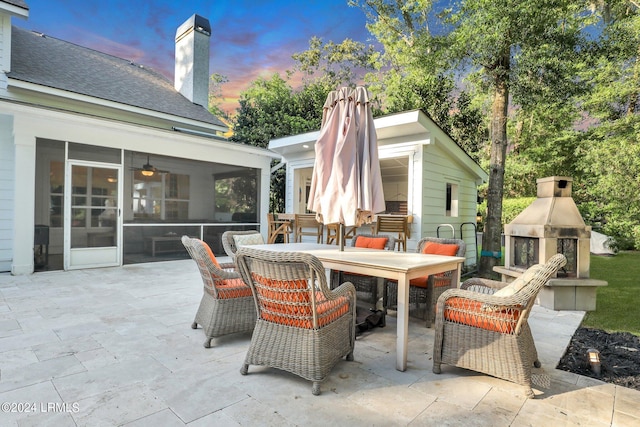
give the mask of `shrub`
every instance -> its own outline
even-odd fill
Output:
[[[509,223],[535,200],[535,197],[524,197],[518,198],[503,199],[502,222],[503,226]],[[479,230],[483,230],[481,226],[486,216],[487,206],[486,200],[479,204],[477,209],[482,218]]]

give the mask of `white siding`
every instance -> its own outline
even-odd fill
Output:
[[[461,167],[445,150],[441,149],[440,145],[437,141],[433,144],[423,146],[423,174],[422,189],[423,193],[422,202],[422,236],[436,236],[439,229],[440,237],[451,238],[451,229],[447,227],[438,227],[442,224],[452,224],[455,234],[455,238],[460,238],[460,228],[462,223],[475,222],[476,212],[477,191],[474,176],[466,169]],[[446,183],[456,184],[458,188],[458,216],[446,216]],[[465,226],[463,230],[463,238],[467,245],[466,264],[471,265],[476,263],[475,235],[471,226]]]
[[[12,136],[13,130],[12,117],[7,115],[0,115],[0,220],[0,272],[11,271],[11,263],[13,256],[12,250],[13,244],[13,230],[14,182],[14,149]]]

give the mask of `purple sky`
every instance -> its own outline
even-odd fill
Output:
[[[176,28],[195,13],[209,19],[212,28],[210,62],[210,73],[218,73],[227,76],[229,82],[223,86],[224,110],[235,114],[238,94],[259,76],[269,77],[276,72],[282,72],[292,66],[291,54],[307,50],[310,37],[317,36],[326,41],[340,42],[348,37],[361,42],[370,42],[370,36],[365,27],[365,18],[362,10],[347,6],[347,0],[274,0],[270,1],[230,0],[128,0],[25,0],[30,9],[28,20],[13,18],[12,24],[120,57],[157,69],[173,82],[174,62],[174,41]]]

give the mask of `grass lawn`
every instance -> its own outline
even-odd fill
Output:
[[[590,328],[600,329],[609,332],[629,332],[640,337],[640,251],[623,251],[614,256],[591,256],[590,267],[590,278],[608,281],[608,286],[598,288],[597,292],[596,311],[586,313],[582,326]],[[504,256],[500,265],[504,265]],[[481,251],[480,244],[478,251]],[[504,253],[504,246],[501,251]]]
[[[612,257],[602,256],[591,256],[590,273],[591,278],[608,281],[608,286],[598,288],[596,310],[586,314],[582,326],[604,330],[608,332],[629,332],[640,337],[640,251],[623,251]]]

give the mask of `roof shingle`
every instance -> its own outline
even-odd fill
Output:
[[[9,78],[106,100],[215,125],[227,127],[224,123],[201,106],[193,103],[177,91],[165,77],[151,69],[124,59],[41,34],[12,26],[11,72],[7,74]]]

